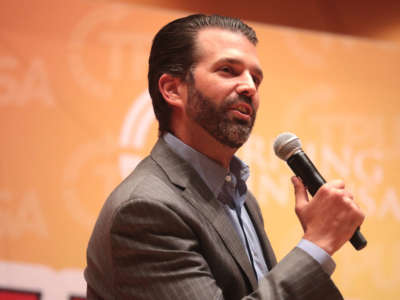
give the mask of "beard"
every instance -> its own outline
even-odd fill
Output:
[[[188,104],[186,108],[186,112],[188,116],[205,130],[218,141],[222,144],[231,148],[240,148],[248,139],[254,124],[256,116],[256,111],[254,108],[251,98],[244,95],[240,95],[236,97],[230,97],[225,99],[222,103],[218,105],[210,98],[201,93],[195,86],[194,82],[190,82],[188,90]],[[250,120],[248,121],[236,118],[230,118],[228,113],[233,104],[245,102],[252,107],[253,113]]]

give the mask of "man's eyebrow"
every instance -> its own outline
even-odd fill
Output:
[[[241,60],[233,58],[225,57],[227,58],[222,58],[218,60],[215,64],[217,65],[225,63],[232,64],[243,64],[243,62]],[[258,75],[261,79],[263,78],[263,74],[262,70],[258,67],[254,67],[253,69],[252,67],[252,71]]]

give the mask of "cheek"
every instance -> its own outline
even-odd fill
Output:
[[[225,95],[229,94],[234,90],[237,83],[234,79],[229,78],[225,78],[220,75],[217,73],[213,73],[212,75],[208,76],[204,76],[204,80],[201,84],[204,91],[211,93],[220,94],[225,94]]]
[[[209,98],[214,100],[217,103],[221,103],[225,101],[226,99],[230,98],[235,95],[234,90],[233,88],[226,84],[215,84],[215,83],[204,87],[202,90],[204,95],[205,95]]]
[[[258,96],[254,98],[253,103],[254,109],[257,111],[259,107],[260,103],[259,101],[259,97]]]

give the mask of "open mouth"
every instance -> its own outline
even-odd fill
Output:
[[[239,103],[231,107],[231,108],[237,115],[250,118],[252,116],[253,112],[251,106],[245,103]]]

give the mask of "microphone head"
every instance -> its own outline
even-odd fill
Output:
[[[301,144],[300,140],[295,134],[288,132],[284,132],[279,135],[276,139],[273,145],[274,151],[276,155],[280,158],[285,161],[289,158],[295,153],[301,150]]]

